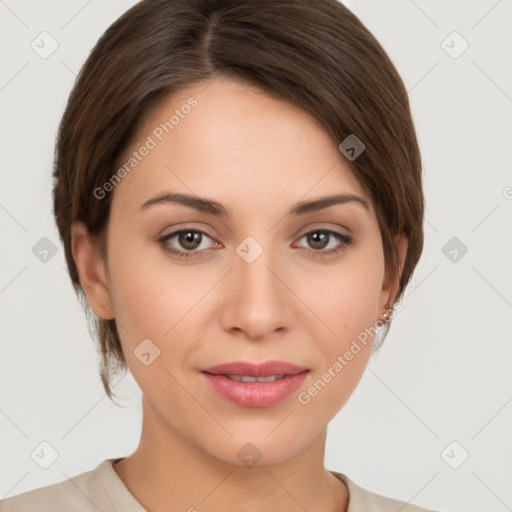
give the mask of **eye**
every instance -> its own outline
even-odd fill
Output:
[[[300,240],[305,239],[308,245],[314,249],[310,251],[315,256],[324,256],[334,254],[342,251],[354,242],[354,239],[350,236],[332,230],[322,229],[318,229],[309,232],[303,235]],[[338,243],[333,246],[330,242],[338,240]]]
[[[180,258],[184,257],[188,258],[201,256],[212,251],[212,247],[201,247],[205,238],[213,240],[208,234],[200,230],[191,228],[184,228],[163,236],[157,239],[164,250]],[[310,248],[304,248],[315,256],[325,257],[342,251],[354,242],[353,237],[332,230],[324,229],[317,229],[304,234],[299,240],[305,239]],[[172,242],[174,238],[179,247],[178,248]],[[332,241],[336,242],[339,241],[332,246]]]
[[[179,230],[159,238],[159,241],[162,247],[167,251],[178,257],[196,257],[200,253],[209,252],[213,249],[203,248],[199,251],[196,250],[202,245],[204,237],[211,239],[211,237],[201,230],[184,228],[186,229]],[[184,250],[174,248],[170,241],[176,237],[176,241]]]

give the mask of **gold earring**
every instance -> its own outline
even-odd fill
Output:
[[[386,308],[386,312],[385,313],[380,315],[380,318],[386,323],[388,323],[390,320],[391,318],[389,313],[388,315],[388,311],[390,307],[391,306],[387,303],[384,307]],[[393,311],[392,307],[391,310],[392,311]]]

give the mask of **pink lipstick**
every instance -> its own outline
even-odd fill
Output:
[[[309,372],[308,368],[281,361],[270,360],[260,364],[241,361],[221,364],[200,370],[213,389],[225,398],[240,406],[247,407],[271,407],[290,395],[301,386]]]

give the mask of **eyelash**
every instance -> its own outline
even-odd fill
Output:
[[[168,240],[182,233],[186,232],[199,233],[206,236],[211,239],[211,237],[205,232],[198,229],[190,229],[184,228],[163,236],[157,240],[164,250],[179,258],[193,258],[200,257],[201,253],[210,253],[213,249],[206,249],[199,251],[192,252],[190,251],[179,251],[173,248],[168,244]],[[355,241],[351,236],[345,235],[335,231],[327,229],[317,229],[304,233],[299,240],[312,233],[322,233],[330,235],[339,240],[341,244],[334,248],[326,250],[310,250],[315,256],[326,257],[343,251]]]

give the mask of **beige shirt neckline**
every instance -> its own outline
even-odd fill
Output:
[[[346,485],[349,493],[349,500],[346,512],[429,512],[427,510],[409,503],[379,495],[361,487],[344,474],[339,472],[329,471]],[[105,486],[106,490],[116,500],[113,503],[114,510],[124,510],[124,507],[129,507],[130,512],[147,512],[130,492],[114,469],[112,465],[123,458],[114,458],[105,460],[96,468],[99,478]]]
[[[36,510],[40,512],[96,512],[100,510],[104,512],[148,512],[131,493],[114,469],[112,465],[123,457],[107,459],[98,464],[95,469],[87,471],[61,482],[29,491],[0,501],[0,511],[5,512],[25,512],[29,510]],[[349,493],[349,500],[346,512],[430,512],[425,509],[409,503],[379,495],[361,487],[341,472],[329,471],[346,485]]]

